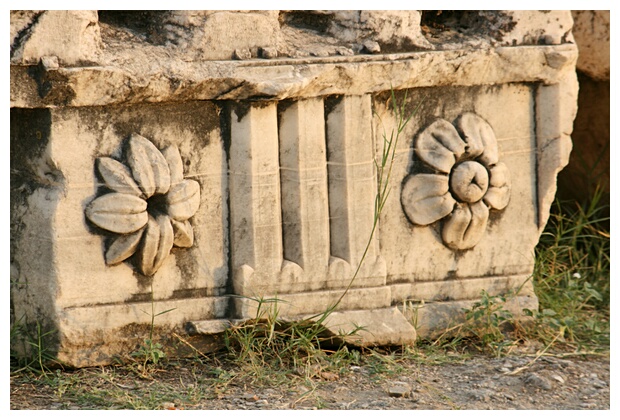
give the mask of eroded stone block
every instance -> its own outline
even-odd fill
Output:
[[[41,58],[48,56],[56,56],[64,65],[71,66],[95,62],[99,57],[101,49],[101,40],[96,11],[71,11],[54,10],[50,11],[11,11],[11,64],[37,64]]]
[[[213,104],[189,104],[132,108],[32,110],[13,109],[11,113],[12,185],[14,192],[11,202],[12,232],[11,239],[15,319],[30,323],[38,321],[52,324],[58,335],[55,344],[67,363],[78,365],[92,364],[93,360],[72,348],[91,334],[98,338],[101,361],[114,355],[113,349],[133,349],[118,344],[129,339],[119,331],[128,325],[149,326],[151,292],[158,311],[176,309],[158,319],[161,326],[182,331],[183,323],[191,319],[224,315],[223,299],[228,273],[227,234],[226,180],[221,177],[221,167],[225,164],[216,108]],[[125,345],[136,345],[130,339]]]
[[[397,308],[339,312],[333,312],[328,315],[325,325],[330,333],[348,343],[360,346],[401,346],[412,345],[416,339],[416,332],[414,328]]]
[[[152,310],[156,312],[155,338],[169,343],[176,335],[194,339],[201,334],[208,349],[226,326],[275,313],[291,321],[331,312],[326,325],[330,330],[364,327],[351,345],[404,345],[450,328],[485,290],[491,294],[511,294],[507,306],[514,313],[538,307],[530,280],[535,249],[555,193],[557,173],[566,165],[575,110],[577,50],[572,42],[570,12],[476,11],[445,15],[433,23],[443,31],[429,30],[430,20],[418,11],[242,11],[160,11],[46,12],[11,12],[11,282],[12,320],[33,328],[41,324],[59,361],[76,366],[104,364],[137,348],[150,331]],[[405,115],[414,114],[395,139],[398,117],[391,103],[394,97]],[[482,19],[468,30],[458,30],[467,19]],[[62,49],[69,36],[76,44]],[[47,39],[46,33],[67,26]]]

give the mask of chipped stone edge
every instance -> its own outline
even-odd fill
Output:
[[[63,106],[100,106],[116,104],[197,100],[280,100],[288,98],[309,97],[343,94],[354,95],[420,87],[455,85],[467,86],[500,84],[514,82],[556,84],[565,79],[565,73],[574,71],[577,58],[577,48],[573,43],[554,46],[525,46],[475,50],[429,51],[412,53],[305,59],[289,59],[234,61],[194,62],[172,72],[174,61],[157,64],[147,75],[138,75],[120,67],[102,66],[46,69],[41,66],[11,66],[11,107],[32,108]],[[38,89],[41,83],[45,83],[45,90]],[[547,60],[553,56],[552,67]]]

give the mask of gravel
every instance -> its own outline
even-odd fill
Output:
[[[169,383],[172,388],[182,383],[184,387],[194,393],[200,392],[205,397],[195,400],[176,401],[173,405],[161,406],[162,409],[241,410],[304,410],[308,409],[351,410],[447,410],[454,409],[477,410],[610,410],[610,361],[608,357],[564,358],[547,356],[537,359],[527,356],[513,356],[502,358],[476,356],[468,360],[433,365],[411,361],[393,373],[378,373],[369,366],[353,366],[336,376],[317,375],[309,381],[299,378],[276,385],[260,386],[250,377],[215,391],[209,383],[200,379],[201,371],[177,369],[160,370],[156,379],[158,383]],[[97,408],[76,406],[76,401],[65,401],[59,406],[57,389],[36,389],[29,384],[20,383],[11,379],[11,409],[48,409]],[[117,387],[120,385],[103,383],[99,386]]]

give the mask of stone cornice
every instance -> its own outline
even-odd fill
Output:
[[[137,61],[119,66],[63,67],[44,65],[44,60],[37,66],[11,65],[10,107],[37,108],[64,106],[78,107],[141,103],[174,102],[193,100],[275,100],[345,94],[352,95],[421,87],[458,85],[465,86],[513,83],[532,83],[553,84],[560,82],[567,71],[573,71],[577,58],[577,48],[573,43],[554,46],[525,46],[459,50],[430,51],[396,54],[345,56],[339,57],[234,61],[181,62],[169,59],[146,63]]]

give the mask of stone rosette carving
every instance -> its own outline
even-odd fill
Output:
[[[415,225],[425,226],[443,220],[441,235],[445,245],[454,250],[465,250],[474,247],[481,239],[486,229],[490,210],[502,210],[509,204],[511,187],[509,169],[504,163],[500,162],[497,141],[493,130],[489,123],[474,113],[465,113],[457,118],[454,125],[443,119],[437,119],[417,136],[414,147],[415,155],[434,172],[411,174],[405,178],[401,194],[401,200],[406,216]]]
[[[145,275],[151,276],[159,269],[169,254],[173,246],[182,247],[192,247],[194,239],[193,230],[189,220],[196,212],[200,204],[200,185],[196,180],[184,179],[182,160],[177,146],[169,146],[161,151],[149,140],[137,134],[132,134],[128,141],[124,163],[109,157],[96,158],[96,168],[107,191],[88,204],[85,210],[86,217],[96,226],[111,233],[110,241],[105,252],[105,260],[107,265],[115,265],[133,256],[136,268]]]

